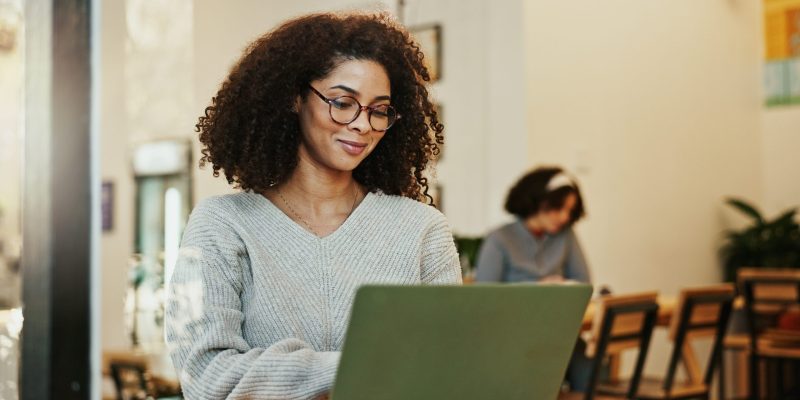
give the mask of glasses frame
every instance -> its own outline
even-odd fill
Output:
[[[328,98],[312,86],[308,85],[309,88],[321,99],[329,105],[329,117],[335,122],[342,125],[348,125],[357,119],[360,115],[362,111],[367,111],[368,115],[368,121],[372,129],[379,132],[386,132],[402,117],[396,110],[396,108],[390,105],[370,106],[363,106],[356,98],[347,95],[334,97],[335,98]],[[333,102],[342,98],[350,98],[358,105],[358,109],[352,119],[346,122],[337,121],[333,116],[332,112]],[[377,129],[372,125],[371,118],[373,112],[379,107],[382,107],[385,106],[395,111],[396,117],[385,129]]]

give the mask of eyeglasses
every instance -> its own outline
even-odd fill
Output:
[[[329,104],[329,113],[333,121],[345,125],[349,124],[356,120],[362,111],[367,111],[369,122],[373,130],[383,132],[387,131],[401,116],[397,112],[395,108],[390,105],[386,104],[371,106],[363,106],[354,98],[350,96],[340,96],[333,98],[327,98],[312,86],[308,85],[310,89],[324,101]]]

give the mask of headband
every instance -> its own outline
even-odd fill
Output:
[[[574,188],[574,184],[572,180],[566,173],[560,172],[552,177],[548,182],[545,188],[547,192],[552,192],[558,189],[565,187],[569,187]]]

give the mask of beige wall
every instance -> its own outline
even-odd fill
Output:
[[[123,309],[123,303],[127,282],[127,264],[133,249],[134,223],[134,196],[133,175],[130,167],[129,152],[130,133],[126,111],[126,98],[124,72],[126,35],[124,1],[103,3],[101,24],[102,36],[100,57],[102,64],[100,68],[101,78],[100,158],[101,179],[114,182],[114,230],[102,234],[101,242],[102,316],[102,327],[101,331],[103,348],[118,348],[127,346],[129,342],[125,332]]]
[[[800,206],[800,106],[768,108],[762,112],[763,145],[764,187],[764,195],[763,210],[770,217],[774,217],[778,213],[786,209]]]
[[[760,25],[757,2],[680,0],[637,2],[612,0],[601,1],[526,2],[526,88],[529,94],[529,155],[531,164],[562,164],[576,173],[583,187],[590,217],[578,226],[596,283],[609,285],[617,292],[654,289],[673,295],[680,287],[719,281],[716,253],[722,228],[721,207],[724,196],[734,195],[760,201],[762,197],[762,164],[760,126]]]

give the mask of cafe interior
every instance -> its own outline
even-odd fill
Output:
[[[559,167],[581,194],[585,215],[571,227],[580,244],[594,293],[573,336],[586,346],[575,348],[589,359],[590,380],[581,390],[559,381],[553,395],[560,399],[612,398],[800,399],[800,188],[800,0],[561,0],[293,0],[63,0],[0,0],[0,245],[0,399],[189,399],[165,338],[170,280],[181,253],[181,240],[193,209],[204,199],[241,191],[198,163],[203,154],[195,125],[248,44],[291,18],[315,12],[386,12],[407,29],[422,50],[430,74],[429,91],[443,126],[444,143],[427,171],[430,198],[452,230],[464,287],[479,287],[488,234],[519,219],[504,208],[510,188],[525,174],[539,167]]]

